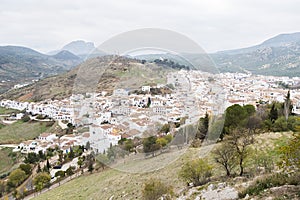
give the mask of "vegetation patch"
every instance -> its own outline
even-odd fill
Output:
[[[38,122],[32,121],[26,122],[26,123],[20,120],[10,125],[8,125],[0,129],[0,142],[1,144],[14,143],[14,144],[19,143],[23,141],[33,139],[40,135],[42,133],[46,131],[50,128],[49,125],[53,126],[48,122]]]

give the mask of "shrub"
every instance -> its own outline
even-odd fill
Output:
[[[24,115],[21,119],[23,122],[27,122],[30,121],[30,117],[28,115]]]
[[[32,169],[30,164],[22,164],[18,167],[26,173],[26,175],[32,174],[31,173]]]
[[[208,182],[210,177],[212,176],[212,168],[207,162],[202,159],[195,159],[185,163],[181,170],[179,175],[185,180],[189,183],[193,183],[193,186],[197,186],[202,185]]]
[[[26,178],[27,177],[26,173],[22,170],[21,169],[17,169],[13,171],[12,171],[9,176],[8,179],[8,183],[7,181],[8,186],[13,187],[11,188],[19,186]]]
[[[143,199],[148,200],[156,200],[160,198],[160,197],[164,197],[164,199],[171,199],[173,192],[172,187],[167,185],[163,183],[159,180],[154,179],[150,179],[147,183],[146,182],[142,191],[143,197]]]
[[[278,173],[270,175],[257,180],[254,184],[251,185],[243,191],[239,193],[239,197],[242,198],[244,198],[247,194],[251,196],[252,195],[257,195],[264,190],[269,188],[281,186],[286,184],[297,185],[299,184],[299,179],[300,175],[299,172],[289,176],[286,174],[281,173]]]

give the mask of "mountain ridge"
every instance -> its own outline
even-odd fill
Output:
[[[43,54],[30,48],[17,46],[0,46],[0,77],[1,81],[0,86],[0,93],[6,91],[11,88],[16,84],[22,84],[25,82],[31,82],[32,80],[43,79],[43,78],[55,75],[60,74],[70,69],[79,64],[83,60],[74,57],[70,59],[66,59],[60,55],[59,60],[57,57],[58,55],[51,56]]]

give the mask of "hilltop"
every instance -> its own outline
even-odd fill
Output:
[[[75,68],[65,73],[59,75],[46,78],[28,86],[21,88],[9,91],[1,95],[0,98],[13,99],[17,99],[23,101],[39,101],[47,99],[61,99],[69,97],[74,93],[98,92],[105,91],[111,93],[118,83],[122,88],[126,89],[130,88],[133,90],[138,88],[145,84],[151,84],[164,83],[166,79],[165,72],[171,70],[175,70],[170,67],[163,65],[158,65],[154,63],[143,63],[139,60],[130,58],[115,56],[103,56],[89,59]]]

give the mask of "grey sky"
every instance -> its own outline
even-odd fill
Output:
[[[244,47],[259,43],[278,34],[300,31],[300,1],[293,0],[181,0],[94,0],[26,0],[0,0],[0,45],[23,45],[44,52],[60,48],[70,41],[81,39],[94,42],[97,46],[112,36],[127,31],[140,28],[163,28],[179,32],[193,39],[208,52]]]

